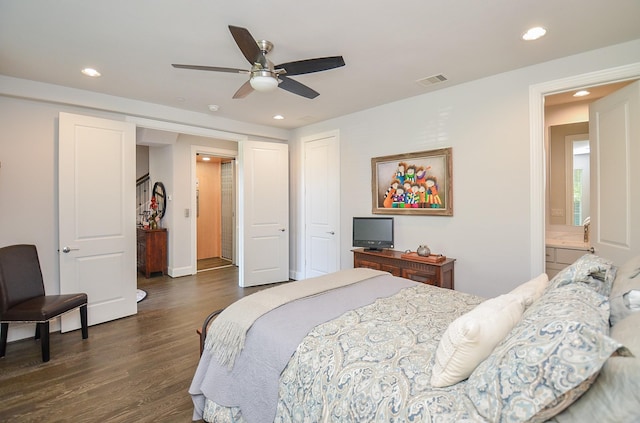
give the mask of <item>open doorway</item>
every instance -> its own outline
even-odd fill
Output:
[[[614,83],[581,88],[562,93],[545,96],[544,123],[546,162],[545,240],[545,249],[546,253],[545,270],[549,277],[553,277],[562,269],[586,253],[594,251],[590,238],[591,226],[591,205],[589,121],[591,105],[597,100],[604,98],[630,84],[633,79]]]
[[[283,193],[289,193],[288,160],[288,146],[285,140],[277,142],[251,141],[244,135],[131,117],[132,122],[138,124],[137,144],[153,146],[149,153],[149,164],[151,179],[163,181],[167,191],[167,214],[164,219],[169,233],[167,254],[168,262],[167,275],[174,277],[197,274],[196,175],[196,161],[197,153],[233,159],[235,163],[235,207],[233,235],[233,260],[238,266],[238,284],[243,287],[289,280],[289,210],[288,195],[274,203],[272,190],[273,186],[280,187]],[[265,263],[272,265],[265,269]]]
[[[196,248],[198,272],[207,271],[231,266],[235,264],[235,172],[235,159],[197,152],[196,157],[196,230],[197,244]]]
[[[545,175],[547,146],[545,142],[549,122],[545,121],[544,107],[549,104],[552,95],[574,91],[587,87],[597,87],[616,82],[636,80],[640,74],[640,64],[615,68],[548,82],[530,87],[531,151],[531,211],[532,215],[531,226],[531,264],[532,274],[537,274],[544,271],[546,254],[545,241],[545,220],[546,208],[538,206],[547,204],[545,184],[548,175]]]

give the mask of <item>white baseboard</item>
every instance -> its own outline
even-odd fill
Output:
[[[185,267],[175,268],[169,268],[168,271],[168,275],[173,278],[192,275],[195,274],[193,267],[189,266]]]

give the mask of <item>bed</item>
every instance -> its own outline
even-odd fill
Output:
[[[640,361],[632,352],[640,353],[640,343],[636,329],[640,323],[640,307],[636,310],[635,295],[640,293],[640,258],[617,269],[611,262],[594,255],[585,255],[549,281],[545,274],[524,283],[509,293],[490,299],[418,283],[369,269],[350,269],[317,278],[286,284],[250,295],[231,305],[213,322],[189,391],[194,403],[193,419],[211,422],[530,422],[629,422],[640,421]]]

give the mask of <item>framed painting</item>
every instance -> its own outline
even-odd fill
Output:
[[[401,214],[453,216],[452,181],[452,149],[447,147],[442,149],[372,158],[371,162],[372,170],[372,214]]]

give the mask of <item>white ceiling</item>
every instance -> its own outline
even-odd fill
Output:
[[[207,105],[214,104],[220,106],[216,116],[282,128],[294,128],[472,80],[577,53],[640,38],[640,0],[487,0],[483,1],[399,0],[386,2],[367,0],[326,0],[313,2],[301,0],[222,1],[210,0],[80,0],[46,1],[0,0],[0,74],[93,91],[210,114]],[[249,69],[249,65],[229,33],[228,25],[246,27],[256,38],[270,40],[276,46],[268,56],[275,64],[308,58],[342,55],[347,66],[329,71],[291,77],[319,92],[321,96],[311,100],[280,90],[270,93],[253,93],[244,99],[233,100],[232,96],[248,77],[240,74],[174,69],[170,63],[179,63]],[[536,25],[547,27],[548,35],[540,40],[526,43],[519,38],[525,30]],[[444,75],[449,81],[426,87],[415,81],[438,74]],[[83,67],[95,67],[103,76],[94,80],[79,73]],[[277,113],[286,117],[281,122],[271,119]]]

